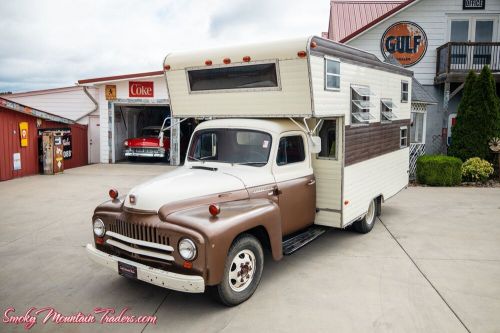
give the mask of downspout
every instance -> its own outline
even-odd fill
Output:
[[[89,112],[85,114],[74,121],[76,122],[87,116],[96,111],[97,111],[99,106],[97,101],[95,99],[88,91],[87,86],[82,86],[84,92],[87,96],[93,103],[94,104],[94,108]]]

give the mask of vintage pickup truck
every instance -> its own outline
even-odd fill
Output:
[[[123,275],[174,290],[199,293],[208,289],[225,305],[235,305],[247,300],[257,288],[264,268],[264,251],[269,251],[274,260],[279,260],[320,236],[328,227],[345,228],[351,225],[361,234],[371,231],[384,201],[395,195],[408,185],[410,108],[411,72],[403,68],[382,62],[374,55],[318,37],[313,37],[210,50],[169,54],[165,59],[164,66],[173,119],[171,128],[186,118],[205,120],[193,132],[183,166],[140,185],[120,197],[116,190],[109,190],[112,200],[96,207],[93,218],[94,244],[88,244],[87,250],[93,260]]]

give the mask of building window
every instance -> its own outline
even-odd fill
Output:
[[[381,99],[381,122],[390,122],[395,119],[397,119],[396,115],[393,112],[394,107],[395,109],[395,105],[393,104],[391,99]]]
[[[351,124],[368,124],[370,119],[375,119],[370,113],[370,108],[374,106],[370,103],[370,97],[373,96],[368,86],[351,85]]]
[[[305,161],[305,156],[304,145],[302,136],[299,135],[295,136],[287,136],[280,139],[279,144],[276,162],[279,166]]]
[[[424,143],[424,137],[425,117],[425,113],[419,112],[412,112],[411,115],[410,139],[410,143]]]
[[[408,102],[409,94],[409,83],[406,81],[402,81],[401,84],[401,102],[405,103]]]
[[[340,62],[338,61],[333,60],[329,59],[325,59],[325,89],[328,90],[339,90],[340,88]]]
[[[408,129],[405,125],[405,127],[400,127],[400,148],[406,148],[408,145]]]
[[[318,155],[319,158],[337,159],[337,127],[336,120],[324,120],[319,131],[319,135],[321,139],[321,151]]]
[[[187,70],[190,90],[192,92],[200,91],[219,90],[246,89],[253,89],[279,87],[279,83],[276,63],[244,65],[216,68]]]

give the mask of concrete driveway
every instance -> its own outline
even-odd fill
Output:
[[[232,332],[241,330],[259,332],[476,332],[500,332],[500,189],[456,188],[410,188],[384,204],[381,219],[370,234],[360,235],[348,230],[332,230],[303,249],[279,262],[275,262],[267,255],[262,281],[255,295],[239,307],[227,308],[213,302],[208,296],[178,293],[123,278],[91,262],[86,256],[84,246],[92,240],[90,219],[94,207],[106,199],[109,187],[117,187],[122,194],[136,184],[170,169],[167,165],[96,165],[68,170],[63,175],[28,177],[0,183],[0,307],[3,320],[5,311],[10,307],[16,308],[14,315],[24,315],[30,307],[52,307],[65,316],[78,313],[89,314],[97,307],[114,307],[118,312],[128,306],[128,315],[157,315],[157,324],[43,324],[41,315],[31,331],[99,332],[106,331],[135,332]],[[0,332],[25,331],[22,325],[0,323]]]

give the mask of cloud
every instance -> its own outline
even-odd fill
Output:
[[[329,0],[302,1],[296,0],[256,0],[252,1],[234,0],[207,0],[203,1],[187,0],[151,0],[147,1],[127,0],[90,1],[86,0],[43,0],[39,1],[18,0],[0,2],[1,21],[0,28],[0,91],[23,91],[72,85],[79,79],[92,77],[114,75],[161,69],[163,57],[170,51],[211,47],[312,34],[319,34],[328,28]]]

